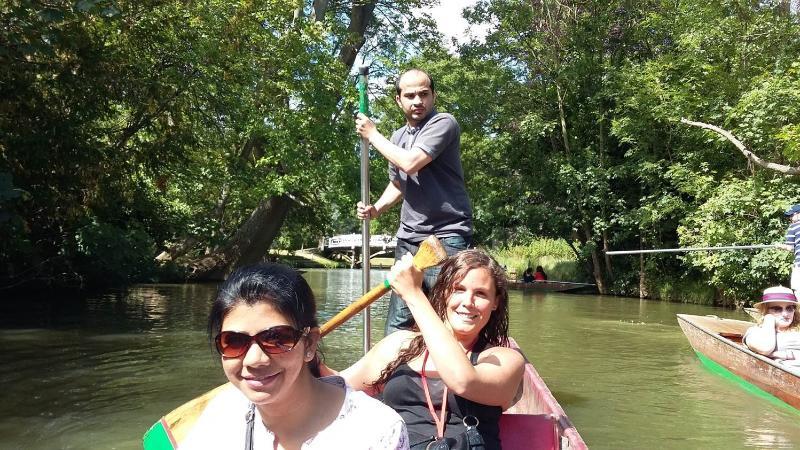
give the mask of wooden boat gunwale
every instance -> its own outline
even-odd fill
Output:
[[[754,352],[745,346],[734,341],[727,336],[741,337],[748,328],[755,325],[751,322],[720,318],[715,316],[702,316],[678,314],[678,322],[695,352],[711,361],[747,383],[769,395],[795,408],[800,410],[800,376],[785,366],[767,357]],[[717,321],[718,328],[711,328],[715,323],[711,321]],[[715,343],[720,349],[714,348]]]
[[[509,336],[509,347],[513,348],[520,352],[525,359],[525,370],[520,397],[511,407],[504,411],[503,415],[521,414],[526,415],[547,415],[556,428],[559,440],[558,444],[560,449],[581,450],[588,448],[576,428],[567,415],[535,368],[522,351],[514,339]]]

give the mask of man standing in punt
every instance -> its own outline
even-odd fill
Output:
[[[359,219],[376,218],[402,200],[395,259],[399,260],[406,253],[416,254],[421,242],[430,235],[437,235],[449,255],[470,247],[473,233],[471,205],[466,189],[460,155],[460,127],[452,115],[435,111],[436,94],[433,81],[429,74],[419,69],[410,69],[402,74],[395,83],[396,102],[403,112],[407,123],[392,134],[391,139],[386,139],[367,116],[359,114],[356,119],[356,131],[387,159],[389,166],[389,182],[381,196],[374,204],[365,205],[359,201],[356,213]],[[392,292],[385,329],[387,334],[400,329],[410,329],[414,324],[412,315],[402,299]],[[426,293],[435,282],[439,268],[426,270],[424,285]]]
[[[785,244],[778,244],[778,247],[788,251],[793,252],[793,262],[790,283],[791,289],[796,292],[800,289],[800,204],[796,204],[787,209],[784,213],[791,221],[786,233]]]

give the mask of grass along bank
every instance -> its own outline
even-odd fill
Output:
[[[577,260],[573,251],[565,241],[559,239],[537,238],[527,245],[518,245],[486,250],[502,265],[505,266],[510,279],[520,279],[528,266],[534,269],[538,266],[542,266],[549,280],[577,282],[587,282],[587,276]]]

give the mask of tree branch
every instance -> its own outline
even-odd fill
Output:
[[[740,152],[752,163],[758,166],[784,174],[789,175],[800,175],[800,167],[794,167],[766,161],[756,155],[751,151],[740,141],[729,132],[714,125],[699,122],[691,121],[682,117],[680,122],[689,125],[695,126],[713,131],[719,134],[735,145]]]
[[[366,40],[365,35],[373,17],[373,11],[376,5],[376,0],[366,0],[361,2],[355,2],[351,8],[350,19],[350,23],[347,30],[347,37],[344,45],[340,50],[338,57],[348,68],[352,68],[358,53]]]

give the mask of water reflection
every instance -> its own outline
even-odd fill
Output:
[[[142,434],[158,417],[179,404],[225,381],[219,363],[207,339],[206,316],[217,285],[142,285],[128,291],[52,304],[22,299],[0,302],[0,382],[6,388],[0,407],[0,447],[32,449],[74,448],[81,449],[139,448]],[[675,313],[714,314],[724,317],[745,318],[745,314],[713,308],[618,298],[511,291],[511,331],[593,449],[648,448],[670,449],[787,448],[800,447],[800,415],[794,410],[756,396],[703,368],[677,325]],[[305,273],[317,297],[322,323],[362,294],[360,270],[310,270]],[[344,368],[361,354],[362,319],[356,317],[326,337],[322,348],[331,367]],[[373,341],[381,339],[388,295],[372,305]],[[384,269],[371,272],[372,284],[378,284],[387,273]]]
[[[553,391],[591,448],[720,448],[774,448],[800,446],[800,416],[792,409],[758,398],[705,369],[697,358],[677,325],[675,314],[681,312],[692,314],[714,314],[724,317],[747,319],[743,313],[698,306],[606,297],[557,294],[535,295],[518,292],[512,295],[511,324],[512,332]]]

